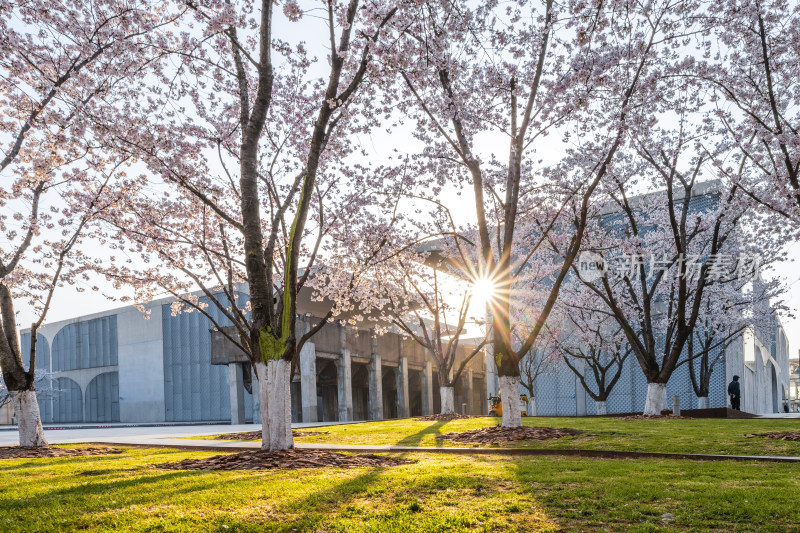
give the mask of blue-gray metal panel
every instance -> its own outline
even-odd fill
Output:
[[[164,364],[165,418],[169,421],[201,421],[230,419],[230,403],[226,366],[211,365],[210,330],[213,324],[206,316],[198,312],[184,312],[172,317],[170,305],[164,305],[162,309]],[[232,325],[217,308],[207,299],[203,297],[202,302],[209,304],[206,310],[222,327]],[[252,397],[246,404],[252,414]],[[245,302],[247,297],[240,294],[241,302]]]
[[[52,349],[52,365],[53,371],[61,371],[118,365],[117,315],[113,315],[75,323],[63,327],[55,336]]]
[[[119,391],[118,372],[109,372],[100,374],[93,379],[87,387],[85,402],[86,402],[86,422],[117,422],[120,420],[119,409]]]
[[[59,378],[55,380],[56,391],[53,401],[53,422],[66,423],[83,422],[83,404],[80,386],[72,380],[67,378]]]

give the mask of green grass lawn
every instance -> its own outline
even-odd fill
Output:
[[[627,420],[611,417],[563,418],[539,417],[523,419],[525,425],[584,429],[588,434],[541,441],[517,441],[508,444],[514,447],[545,448],[578,448],[583,449],[692,453],[763,455],[800,456],[800,443],[762,438],[747,438],[748,434],[778,431],[800,431],[800,419],[673,419]],[[435,440],[437,435],[499,424],[500,419],[487,417],[444,422],[418,421],[411,419],[394,420],[347,425],[327,426],[316,430],[330,432],[324,435],[296,438],[296,442],[311,443],[392,445],[411,446],[465,446],[446,440]]]
[[[800,531],[800,508],[795,501],[800,489],[800,465],[770,463],[700,462],[677,460],[595,460],[549,457],[458,456],[429,454],[407,454],[414,463],[390,468],[316,469],[285,471],[235,471],[213,472],[159,470],[149,465],[212,454],[208,452],[132,448],[116,456],[4,460],[0,464],[0,532],[48,532],[85,529],[104,531],[443,531],[651,531],[666,530],[739,531]],[[662,522],[665,512],[675,515],[672,521]]]

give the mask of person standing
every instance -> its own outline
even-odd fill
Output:
[[[731,407],[736,410],[740,410],[740,406],[741,390],[739,382],[739,376],[733,375],[733,380],[728,386],[727,391],[730,397],[731,403]]]

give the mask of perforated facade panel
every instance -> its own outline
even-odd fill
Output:
[[[577,408],[575,393],[575,376],[564,362],[558,363],[554,373],[538,376],[535,386],[537,414],[541,416],[572,416],[576,414]],[[606,406],[608,414],[638,412],[643,411],[646,398],[647,382],[637,360],[632,354],[625,361],[620,378],[607,399]],[[667,401],[664,406],[667,410],[672,408],[672,397],[676,395],[680,396],[681,409],[697,409],[697,399],[692,386],[688,365],[684,364],[675,370],[666,387]],[[726,407],[725,361],[724,355],[714,366],[711,376],[709,396],[709,408]],[[587,415],[596,414],[596,402],[586,393]],[[587,381],[593,389],[597,390],[590,372],[587,372]]]
[[[165,415],[167,421],[207,421],[230,420],[231,416],[227,369],[226,365],[211,365],[211,321],[200,312],[184,312],[172,317],[170,305],[164,305],[162,311],[164,371]],[[205,310],[222,326],[231,325],[217,308],[206,299],[200,299],[209,305]],[[245,391],[245,417],[252,417],[252,395]],[[240,301],[247,301],[246,295]]]
[[[85,397],[86,419],[87,422],[120,422],[119,401],[119,379],[118,372],[107,372],[98,375],[88,383]]]
[[[52,365],[53,371],[63,371],[108,366],[114,366],[118,364],[117,325],[117,315],[108,316],[66,325],[55,336],[52,348]]]
[[[72,423],[83,422],[83,406],[82,395],[80,387],[75,381],[67,378],[59,378],[55,380],[56,393],[53,400],[53,422],[62,423]]]

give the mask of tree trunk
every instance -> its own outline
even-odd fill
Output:
[[[607,409],[606,402],[604,401],[599,401],[597,402],[596,403],[596,414],[602,416],[608,415],[607,414]]]
[[[262,428],[262,450],[283,450],[293,448],[293,444],[291,424],[291,404],[290,385],[291,363],[285,360],[270,360],[266,365],[257,362],[257,372],[260,380],[259,385],[260,404]]]
[[[440,410],[441,414],[451,414],[455,413],[454,398],[454,388],[451,386],[440,386],[441,409]]]
[[[708,409],[709,407],[709,399],[706,395],[705,397],[698,397],[698,409]]]
[[[666,384],[662,383],[652,383],[648,383],[646,402],[643,414],[646,416],[659,416],[663,408],[663,392],[664,394]]]
[[[500,390],[500,395],[502,403],[502,427],[518,427],[522,426],[520,403],[519,397],[521,380],[519,376],[499,376]]]
[[[44,447],[48,446],[41,423],[41,419],[39,407],[35,391],[31,390],[25,390],[23,391],[9,391],[12,406],[17,420],[19,431],[19,438],[20,446],[27,447]]]
[[[528,408],[527,412],[529,417],[535,417],[537,416],[537,412],[536,401],[535,396],[531,395],[531,396],[528,403]]]

